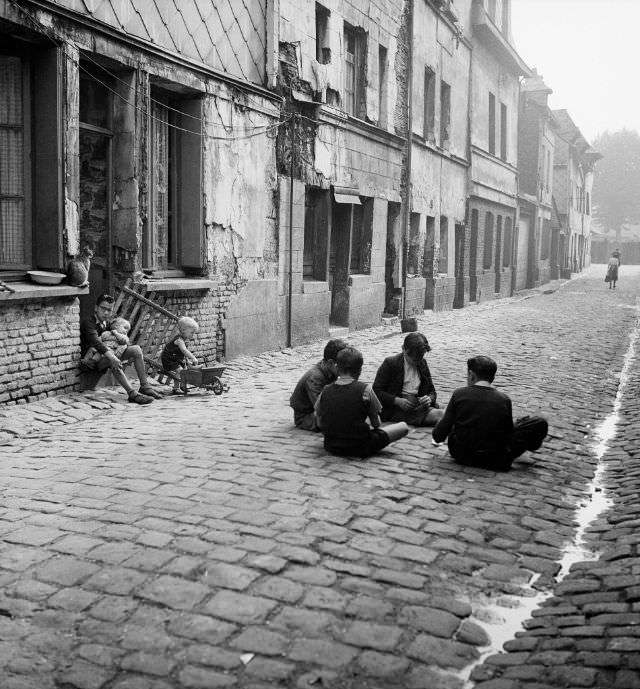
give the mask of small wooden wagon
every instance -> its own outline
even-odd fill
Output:
[[[189,385],[207,390],[212,391],[217,395],[229,390],[229,385],[221,381],[220,376],[224,373],[225,367],[221,366],[215,367],[196,367],[183,369],[180,373],[181,388],[185,396],[188,392]]]

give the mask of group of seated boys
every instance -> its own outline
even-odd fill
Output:
[[[402,353],[387,357],[379,368],[372,384],[359,381],[363,363],[362,353],[342,340],[330,340],[325,347],[323,359],[306,372],[298,382],[290,398],[297,428],[323,433],[325,450],[343,456],[368,457],[395,441],[407,435],[410,426],[433,426],[433,442],[439,444],[447,440],[450,454],[457,463],[500,471],[508,471],[513,461],[527,450],[534,451],[540,447],[548,431],[547,420],[538,416],[528,416],[513,422],[511,399],[492,385],[497,369],[496,361],[486,356],[475,356],[467,360],[467,386],[455,390],[445,411],[439,408],[435,388],[424,355],[432,349],[423,333],[415,332],[405,336]]]

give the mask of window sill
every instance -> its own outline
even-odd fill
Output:
[[[0,301],[29,300],[40,300],[44,298],[55,297],[74,297],[89,294],[89,287],[74,287],[66,285],[40,285],[35,283],[24,281],[7,283],[15,292],[0,291]]]
[[[141,283],[144,288],[144,293],[155,292],[195,291],[209,291],[217,288],[217,283],[215,280],[192,278],[170,278],[154,280],[148,280]]]

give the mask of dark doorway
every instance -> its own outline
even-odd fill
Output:
[[[501,259],[502,239],[502,216],[497,216],[496,232],[496,236],[494,260],[495,278],[495,284],[494,289],[495,293],[499,293],[501,289],[501,277],[502,263]]]
[[[334,203],[332,211],[332,224],[330,262],[329,285],[331,292],[331,314],[330,321],[332,325],[348,326],[349,294],[349,278],[351,259],[351,246],[353,215],[353,204]]]
[[[388,202],[385,266],[385,312],[389,314],[398,315],[400,310],[401,292],[401,253],[403,244],[401,230],[401,204],[394,202]]]
[[[469,297],[470,301],[475,302],[477,298],[477,261],[478,243],[479,217],[478,210],[474,209],[471,213],[471,226],[469,264],[470,288],[470,293]]]
[[[461,224],[455,224],[455,231],[455,293],[453,305],[454,308],[464,308],[465,284],[465,272],[464,268],[465,258],[465,254],[464,250],[465,244],[465,233],[466,227]]]

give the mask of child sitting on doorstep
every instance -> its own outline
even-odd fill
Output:
[[[381,429],[379,414],[382,407],[370,384],[359,382],[363,361],[362,355],[356,348],[348,347],[338,352],[336,359],[338,379],[325,387],[316,402],[315,409],[318,425],[324,436],[324,448],[333,454],[362,457],[368,457],[393,442],[407,435],[409,429],[406,423],[402,422],[391,424]],[[367,424],[367,416],[371,424]]]
[[[130,324],[125,318],[117,317],[110,324],[109,329],[100,334],[100,339],[119,359],[129,345],[129,341],[128,334],[130,330]],[[105,355],[97,351],[96,347],[90,347],[83,358],[80,363],[87,368],[94,368],[97,363]]]
[[[161,362],[165,373],[173,374],[174,386],[172,394],[180,394],[180,372],[188,365],[195,366],[198,362],[196,357],[191,353],[187,347],[187,343],[192,339],[199,329],[197,322],[193,319],[188,317],[180,317],[177,323],[178,329],[178,333],[165,345],[161,355]]]

